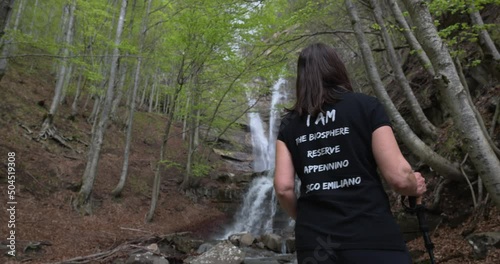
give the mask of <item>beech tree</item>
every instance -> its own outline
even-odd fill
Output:
[[[371,7],[372,7],[375,19],[380,29],[384,42],[391,67],[394,72],[395,78],[402,90],[409,105],[410,111],[420,129],[428,136],[435,139],[437,136],[437,128],[428,120],[415,96],[405,75],[401,64],[394,48],[393,42],[385,25],[381,8],[378,1],[374,0],[370,0]]]
[[[135,109],[136,102],[137,92],[139,86],[141,74],[141,68],[143,59],[142,54],[144,46],[144,42],[146,38],[147,28],[149,15],[151,8],[152,0],[148,0],[146,5],[145,12],[143,19],[141,23],[141,34],[139,40],[139,45],[138,50],[139,56],[136,63],[134,81],[131,95],[129,97],[128,107],[129,115],[127,121],[127,127],[125,147],[123,160],[122,171],[120,177],[119,182],[115,188],[112,193],[115,197],[120,195],[124,187],[127,178],[129,163],[130,150],[131,146],[132,134],[132,129],[134,117]]]
[[[40,139],[44,139],[52,137],[58,138],[61,143],[65,141],[58,135],[54,125],[54,118],[61,103],[63,95],[63,89],[65,88],[66,80],[69,71],[68,66],[69,61],[68,56],[70,52],[69,48],[73,40],[73,27],[75,16],[76,0],[74,0],[64,6],[64,16],[68,20],[61,22],[65,25],[64,32],[64,45],[62,46],[61,55],[62,56],[57,74],[54,96],[53,97],[49,111],[42,124],[38,137]]]
[[[396,0],[388,0],[389,5],[393,15],[396,21],[401,29],[403,34],[411,48],[413,52],[415,52],[420,61],[422,65],[432,77],[435,73],[429,58],[414,35],[399,6]]]
[[[440,37],[426,3],[422,0],[402,0],[412,19],[416,24],[415,30],[419,33],[417,35],[422,46],[431,59],[431,62],[436,72],[435,79],[443,99],[452,116],[455,128],[458,132],[463,143],[463,151],[468,154],[478,174],[495,204],[500,207],[500,162],[488,140],[488,135],[485,135],[478,120],[468,97],[467,92],[461,82],[458,74],[447,46]]]
[[[5,74],[7,67],[8,62],[7,60],[9,55],[8,52],[8,45],[5,41],[5,36],[10,20],[15,1],[16,0],[1,0],[0,3],[0,47],[1,51],[0,64],[0,81]]]
[[[81,213],[88,214],[92,214],[92,207],[90,199],[94,183],[96,177],[101,148],[108,121],[113,99],[116,74],[118,66],[118,61],[120,54],[119,46],[121,42],[121,37],[123,29],[127,7],[128,0],[122,0],[116,31],[115,41],[114,39],[115,46],[113,49],[113,54],[111,61],[108,85],[101,112],[100,111],[99,119],[95,121],[91,142],[89,148],[87,162],[82,179],[82,185],[77,197],[73,201],[74,208]]]
[[[457,165],[449,161],[434,151],[426,144],[413,132],[399,112],[388,95],[382,82],[375,63],[372,52],[364,33],[359,17],[357,9],[351,0],[345,0],[346,5],[360,50],[363,58],[365,69],[371,83],[372,88],[374,92],[383,105],[386,111],[394,124],[397,134],[404,144],[418,157],[441,175],[456,179],[461,179],[461,173]]]
[[[493,60],[500,63],[500,53],[496,47],[495,44],[491,38],[490,34],[488,32],[484,27],[484,23],[479,10],[476,6],[472,0],[470,7],[470,11],[469,15],[473,24],[479,29],[479,37],[482,44],[487,54],[492,57]]]

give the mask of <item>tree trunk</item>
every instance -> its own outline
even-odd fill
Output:
[[[481,29],[479,33],[479,38],[482,45],[485,50],[485,53],[489,55],[496,61],[500,61],[500,54],[489,34],[487,30],[485,29],[484,28],[484,23],[482,19],[481,15],[479,11],[474,5],[475,4],[471,4],[471,9],[474,10],[470,13],[470,17],[473,24],[477,26]]]
[[[422,65],[432,77],[435,75],[434,69],[427,55],[414,35],[411,29],[403,15],[402,11],[398,5],[396,0],[388,0],[390,7],[396,21],[402,29],[402,32],[411,48],[416,54]]]
[[[148,17],[150,12],[152,0],[148,0],[147,5],[143,19],[142,24],[141,36],[139,41],[139,45],[138,52],[139,56],[137,60],[134,79],[134,83],[131,96],[128,104],[129,106],[129,116],[127,122],[127,130],[125,146],[124,155],[124,159],[123,163],[121,176],[118,184],[112,192],[114,197],[120,196],[124,188],[128,173],[129,160],[131,143],[132,139],[132,132],[133,120],[135,109],[136,100],[138,87],[140,82],[142,58],[142,54],[144,43],[144,39],[146,38],[147,26]]]
[[[149,210],[145,220],[150,223],[153,219],[159,195],[160,188],[161,182],[161,173],[165,156],[166,156],[165,152],[166,152],[169,135],[170,130],[173,122],[175,112],[171,111],[167,116],[167,122],[163,136],[162,143],[160,151],[160,157],[156,164],[155,168],[155,172],[154,181],[152,189],[153,190],[152,194],[150,210]],[[174,108],[178,98],[183,86],[182,82],[175,91],[173,97],[172,102]]]
[[[196,143],[196,133],[197,117],[199,98],[201,97],[198,80],[198,77],[200,70],[198,70],[194,77],[194,81],[191,86],[192,90],[189,97],[191,97],[191,104],[189,104],[189,108],[186,112],[185,118],[188,122],[188,129],[185,133],[187,132],[189,141],[188,142],[188,155],[186,165],[186,170],[183,181],[181,184],[181,189],[185,190],[191,187],[192,178],[193,170],[193,164],[194,154],[197,148]]]
[[[144,105],[145,101],[146,93],[148,86],[149,81],[149,77],[147,77],[145,81],[144,88],[143,88],[141,97],[139,107],[140,108]]]
[[[38,8],[38,0],[35,0],[35,3],[33,7],[33,12],[32,14],[30,26],[29,33],[33,36],[37,35],[34,31],[34,23],[36,19],[36,12]]]
[[[26,0],[18,0],[19,2],[19,4],[17,8],[17,12],[15,17],[13,29],[18,31],[20,22],[21,18],[21,15],[23,11],[24,7],[24,1]]]
[[[78,102],[81,94],[82,88],[82,86],[84,86],[85,79],[82,72],[80,71],[77,82],[75,95],[73,101],[71,109],[72,109],[71,112],[70,119],[75,119],[78,113]]]
[[[8,44],[4,37],[10,21],[15,0],[0,0],[0,45],[1,49],[0,68],[0,81],[6,73],[8,62],[7,57],[9,56],[8,49]]]
[[[123,94],[125,87],[125,81],[128,69],[127,64],[126,62],[121,62],[119,68],[119,77],[120,77],[116,88],[117,92],[117,96],[113,99],[112,106],[110,113],[110,117],[112,120],[116,120],[116,113],[122,99]]]
[[[183,142],[186,138],[186,137],[188,129],[188,119],[190,106],[190,102],[191,96],[187,95],[186,100],[186,106],[183,123],[182,138]]]
[[[111,109],[114,91],[114,86],[120,53],[119,49],[125,18],[127,6],[127,0],[122,0],[114,44],[113,55],[111,61],[110,73],[109,77],[108,86],[103,106],[100,117],[98,121],[97,126],[93,134],[87,162],[84,174],[82,180],[82,185],[77,197],[73,202],[74,208],[81,213],[86,214],[92,214],[92,207],[90,199],[93,186],[96,176],[100,153],[109,115]]]
[[[454,61],[457,72],[457,73],[464,88],[466,90],[466,94],[472,109],[474,112],[476,119],[477,119],[480,126],[494,152],[496,153],[497,157],[500,157],[500,150],[496,145],[487,129],[483,119],[481,115],[475,106],[470,94],[470,91],[463,70],[463,68],[459,59],[457,55]]]
[[[476,118],[472,107],[469,102],[468,97],[455,68],[446,44],[442,40],[439,35],[425,2],[422,0],[403,0],[410,15],[417,25],[416,30],[419,31],[422,46],[429,56],[436,72],[436,78],[439,84],[438,87],[451,113],[455,127],[459,132],[464,145],[463,149],[470,157],[489,194],[497,206],[500,206],[500,163],[481,128],[480,124]]]
[[[68,47],[72,42],[74,15],[76,7],[76,0],[74,0],[70,4],[65,5],[65,13],[68,13],[68,25],[66,28],[64,44],[61,52],[62,58],[60,64],[56,82],[54,95],[49,112],[45,118],[42,124],[41,129],[38,136],[39,139],[45,139],[52,136],[56,133],[53,122],[54,117],[56,114],[61,101],[66,77],[68,58],[69,51]]]
[[[2,38],[5,33],[5,30],[8,26],[12,12],[14,5],[15,0],[0,0],[0,38]]]
[[[70,62],[68,70],[66,72],[64,77],[64,81],[62,93],[60,101],[60,104],[66,103],[66,96],[68,89],[68,88],[71,83],[72,76],[74,64]],[[71,52],[67,55],[71,56]],[[73,40],[73,38],[71,41],[72,44]]]
[[[453,164],[435,152],[419,138],[414,133],[400,114],[387,93],[379,75],[371,50],[364,34],[363,29],[358,16],[357,10],[351,0],[345,0],[345,1],[354,31],[357,39],[364,63],[366,72],[372,85],[373,90],[385,108],[387,113],[395,125],[395,129],[399,137],[408,148],[425,163],[431,167],[441,175],[450,177],[458,180],[462,179],[461,173],[457,166]]]
[[[157,83],[157,79],[156,74],[154,78],[153,77],[153,82],[149,98],[149,103],[148,112],[152,112],[153,110],[153,105],[155,92]]]
[[[420,129],[428,136],[434,139],[437,137],[437,128],[428,120],[415,96],[403,71],[402,66],[397,56],[390,36],[385,26],[385,22],[383,18],[382,11],[379,5],[379,0],[370,0],[376,22],[378,23],[386,48],[389,62],[394,72],[395,77],[405,96],[411,113]]]

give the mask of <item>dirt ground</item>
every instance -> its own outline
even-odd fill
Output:
[[[120,121],[111,122],[103,147],[93,194],[94,211],[92,215],[81,216],[72,209],[71,200],[76,196],[86,161],[86,144],[90,139],[90,125],[86,120],[92,109],[90,102],[83,108],[87,99],[85,94],[79,102],[81,113],[73,122],[67,119],[73,97],[68,94],[66,103],[62,104],[55,122],[58,132],[67,138],[72,149],[65,148],[53,140],[35,141],[41,123],[50,105],[54,84],[53,76],[46,70],[32,64],[38,76],[17,71],[20,66],[14,63],[9,72],[0,83],[0,90],[3,94],[0,106],[0,153],[2,161],[0,181],[0,199],[1,207],[0,222],[1,242],[6,245],[10,230],[15,230],[16,258],[7,258],[4,254],[0,259],[0,263],[53,263],[110,250],[127,241],[155,235],[160,236],[175,232],[192,231],[202,237],[222,228],[231,218],[215,208],[213,201],[205,200],[194,203],[179,191],[178,184],[182,177],[182,170],[174,168],[168,170],[163,174],[160,197],[153,222],[147,224],[144,220],[150,206],[153,165],[159,156],[161,135],[166,119],[158,114],[141,112],[136,114],[129,177],[121,198],[113,198],[111,192],[118,182],[121,171],[124,141],[124,131]],[[431,233],[435,246],[435,256],[439,263],[500,263],[500,249],[492,250],[486,260],[474,260],[471,248],[463,238],[462,233],[476,224],[475,232],[486,231],[500,231],[500,213],[496,208],[490,208],[485,217],[465,218],[465,222],[452,227],[444,223]],[[8,228],[7,199],[7,163],[8,153],[15,153],[15,229]],[[168,140],[168,160],[183,164],[186,151],[185,143],[179,135],[180,127],[174,127],[174,136]],[[448,198],[449,210],[458,213],[463,208],[452,195]],[[408,243],[411,251],[424,250],[422,238]],[[221,161],[213,154],[211,163],[218,165]],[[420,259],[427,258],[424,253]]]

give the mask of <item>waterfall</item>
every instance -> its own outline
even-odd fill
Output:
[[[233,225],[228,228],[223,236],[225,238],[234,233],[247,232],[257,235],[273,231],[273,219],[277,210],[277,202],[274,191],[273,184],[275,145],[276,137],[278,129],[279,111],[276,109],[278,104],[286,101],[285,85],[286,81],[281,77],[273,86],[270,110],[268,130],[266,134],[265,126],[260,115],[257,111],[248,114],[250,128],[252,139],[252,143],[254,159],[253,168],[254,172],[267,172],[265,176],[261,176],[254,179],[250,184],[248,190],[243,199],[243,203],[235,216],[235,221]],[[255,99],[249,98],[249,104],[254,105]]]

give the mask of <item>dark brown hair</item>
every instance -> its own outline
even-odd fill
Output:
[[[348,92],[352,92],[352,86],[345,66],[335,50],[331,47],[323,43],[315,43],[303,49],[299,55],[297,67],[296,88],[296,101],[294,106],[287,110],[296,112],[301,116],[307,114],[314,116],[323,111],[323,105],[334,103],[340,99],[342,94]]]

